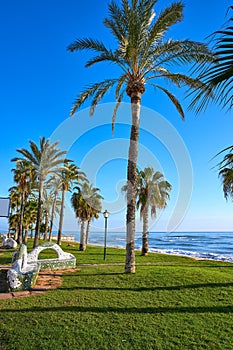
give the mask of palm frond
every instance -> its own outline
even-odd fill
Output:
[[[212,37],[217,35],[218,37],[216,43],[214,47],[214,60],[212,65],[207,66],[205,70],[201,72],[199,79],[201,79],[207,86],[210,89],[214,92],[214,101],[224,108],[231,109],[233,102],[232,94],[233,82],[233,26],[227,26],[225,30],[219,30],[212,34]],[[197,88],[194,92],[194,97],[190,107],[191,108],[198,112],[206,108],[210,101],[210,96],[207,97],[202,95],[204,94]],[[232,16],[229,20],[229,22],[233,22]]]
[[[107,86],[110,87],[116,83],[117,79],[108,79],[101,82],[95,83],[90,85],[84,89],[84,91],[79,94],[74,103],[74,105],[70,113],[71,116],[74,115],[74,114],[79,107],[88,99],[94,96],[98,97],[98,93],[102,94],[101,93],[102,90],[104,94],[107,90],[106,89]]]
[[[118,109],[123,99],[124,94],[124,90],[119,97],[118,95],[118,99],[115,105],[115,106],[112,117],[112,134],[114,134],[114,130],[116,118]]]
[[[114,63],[118,65],[124,70],[126,71],[125,64],[123,60],[121,58],[118,49],[116,52],[112,52],[110,49],[107,53],[102,53],[101,55],[91,58],[85,65],[86,69],[94,64],[99,63],[104,61],[108,61]]]
[[[150,31],[150,33],[148,37],[148,41],[147,48],[149,48],[151,44],[151,43],[155,43],[159,41],[164,35],[165,32],[173,25],[181,21],[183,17],[183,11],[184,5],[180,2],[174,2],[160,13]]]
[[[77,51],[80,50],[92,50],[101,53],[108,53],[108,50],[103,43],[98,40],[97,40],[90,38],[85,38],[81,39],[78,39],[68,46],[67,49],[68,50],[71,52]]]
[[[99,84],[99,85],[94,93],[93,99],[91,103],[90,114],[92,116],[98,103],[104,96],[109,89],[117,83],[118,79],[108,79]]]
[[[179,113],[183,121],[185,118],[184,112],[181,105],[175,96],[169,91],[165,88],[159,85],[155,84],[151,84],[151,85],[160,90],[164,92],[168,97],[174,105]]]

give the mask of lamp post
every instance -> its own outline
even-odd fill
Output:
[[[107,221],[109,214],[109,213],[106,209],[103,214],[105,219],[105,229],[104,244],[104,260],[106,260],[106,250],[107,234]]]

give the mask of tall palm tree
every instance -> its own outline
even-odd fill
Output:
[[[16,164],[16,168],[11,170],[14,172],[14,181],[17,185],[20,198],[20,212],[19,229],[17,243],[21,244],[23,240],[23,221],[25,205],[28,197],[31,192],[31,191],[36,180],[36,176],[34,168],[32,167],[28,161],[24,160],[22,161],[18,161]]]
[[[148,252],[149,225],[149,212],[150,210],[151,216],[156,217],[157,209],[162,209],[166,207],[167,203],[167,199],[171,199],[169,193],[171,190],[171,186],[169,182],[165,180],[163,174],[157,171],[155,172],[152,167],[148,167],[143,170],[139,171],[137,168],[137,192],[138,196],[137,205],[138,210],[140,207],[140,216],[143,221],[142,246],[141,255],[145,256]]]
[[[85,173],[80,171],[80,169],[74,164],[73,164],[70,160],[65,162],[65,166],[63,170],[62,170],[60,174],[61,184],[61,202],[60,213],[59,222],[58,235],[57,244],[59,245],[61,244],[61,240],[63,223],[64,212],[65,200],[65,196],[66,192],[71,190],[71,187],[74,182],[76,186],[78,184],[79,184],[83,181],[87,181],[87,179]]]
[[[57,149],[58,141],[50,145],[50,140],[46,140],[44,136],[40,140],[40,144],[39,148],[33,141],[28,142],[30,143],[31,153],[26,149],[17,149],[17,153],[18,152],[23,155],[24,158],[15,158],[11,161],[29,161],[34,168],[39,182],[38,208],[37,214],[37,218],[35,232],[35,237],[33,247],[37,247],[38,243],[40,231],[41,212],[42,206],[42,200],[44,185],[48,174],[54,174],[63,169],[64,165],[65,158],[62,157],[66,154],[66,151],[61,151],[58,147]]]
[[[128,154],[127,179],[128,188],[127,193],[126,239],[126,252],[125,273],[135,272],[135,254],[134,250],[135,228],[136,182],[137,175],[136,170],[137,162],[141,99],[147,85],[166,94],[178,111],[182,119],[184,119],[184,112],[177,98],[163,85],[163,81],[171,83],[177,87],[187,86],[191,88],[199,87],[205,91],[202,82],[197,79],[179,72],[172,72],[169,68],[179,65],[191,64],[199,62],[204,63],[212,60],[212,55],[205,44],[188,40],[178,40],[166,39],[166,35],[171,26],[182,21],[184,5],[179,1],[173,3],[156,16],[154,10],[157,0],[121,0],[119,4],[113,0],[108,4],[109,16],[103,22],[104,26],[109,29],[115,40],[116,46],[112,49],[108,49],[101,41],[89,38],[79,39],[68,46],[68,51],[90,50],[96,54],[86,64],[87,68],[102,61],[112,63],[120,69],[119,76],[88,85],[77,97],[71,115],[89,98],[92,98],[90,113],[92,115],[98,102],[103,98],[109,89],[115,88],[116,106],[113,113],[112,122],[114,127],[117,110],[126,93],[130,99],[132,121],[130,137],[130,144]]]
[[[211,36],[215,41],[214,49],[214,59],[212,64],[206,67],[201,71],[200,78],[206,86],[206,89],[212,90],[213,94],[203,94],[203,90],[200,91],[199,89],[194,90],[196,94],[190,106],[195,109],[199,112],[207,106],[210,101],[212,96],[214,102],[215,101],[225,108],[230,109],[233,105],[232,91],[233,87],[233,20],[232,16],[227,23],[225,29],[214,32]],[[230,6],[230,9],[233,9],[233,6]]]

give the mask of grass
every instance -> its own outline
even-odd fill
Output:
[[[139,252],[136,252],[136,274],[123,274],[124,268],[125,251],[120,249],[107,248],[107,262],[103,261],[103,248],[89,246],[85,252],[78,252],[78,245],[64,243],[62,247],[65,251],[75,254],[77,258],[77,264],[81,264],[79,271],[64,273],[63,278],[63,284],[57,290],[49,291],[41,295],[0,301],[0,350],[63,349],[107,349],[168,350],[177,349],[198,350],[202,349],[227,350],[232,349],[233,325],[233,264],[225,263],[210,261],[199,261],[188,258],[150,253],[147,257],[141,257]],[[11,253],[0,252],[0,265],[10,263]],[[99,264],[92,266],[84,266],[83,264]]]

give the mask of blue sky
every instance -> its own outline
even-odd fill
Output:
[[[101,22],[107,13],[107,0],[96,1],[56,0],[9,0],[0,2],[0,38],[1,46],[0,65],[1,127],[0,150],[0,197],[8,196],[8,189],[12,184],[12,174],[11,170],[14,165],[10,160],[17,155],[16,148],[28,148],[28,140],[38,141],[43,136],[50,138],[59,135],[61,143],[68,142],[69,151],[68,155],[87,172],[88,177],[100,188],[105,199],[103,206],[110,208],[109,226],[114,230],[124,230],[125,213],[124,208],[124,197],[119,191],[126,177],[126,163],[129,132],[128,124],[121,123],[121,115],[117,121],[114,137],[111,132],[111,114],[108,110],[114,101],[111,93],[105,98],[104,115],[103,119],[96,117],[90,118],[85,110],[78,113],[75,121],[69,120],[69,112],[76,95],[89,83],[97,81],[105,77],[114,77],[114,66],[101,65],[87,69],[83,67],[88,54],[69,53],[65,48],[77,38],[91,37],[100,39],[112,46],[111,37]],[[210,159],[222,149],[232,144],[232,113],[227,113],[215,105],[210,105],[206,112],[197,116],[186,109],[188,102],[184,100],[184,91],[174,91],[182,103],[186,112],[186,122],[181,121],[178,114],[168,100],[148,89],[142,99],[143,108],[149,109],[155,113],[158,122],[165,122],[168,134],[163,137],[153,120],[144,119],[140,139],[140,157],[139,166],[154,166],[163,171],[173,188],[168,206],[155,223],[151,222],[151,230],[166,230],[170,223],[173,214],[177,215],[176,229],[184,231],[203,231],[207,230],[231,231],[233,227],[233,203],[225,201],[216,169],[212,169],[217,162]],[[184,21],[175,26],[169,34],[174,38],[181,39],[187,38],[202,41],[210,34],[221,27],[226,20],[226,11],[232,2],[226,0],[220,1],[185,0]],[[64,230],[75,229],[76,222],[73,216],[67,195],[66,213]],[[182,164],[183,150],[191,158],[187,168],[186,185],[180,183],[183,175]],[[182,140],[180,158],[168,145],[170,137],[174,142]],[[169,0],[160,0],[154,9],[157,13],[169,4]],[[184,206],[177,208],[176,204],[180,193],[186,196]],[[99,229],[104,226],[101,218],[92,228]],[[6,219],[0,219],[0,230],[6,226]],[[151,134],[146,128],[153,125]],[[87,103],[82,109],[88,108]],[[192,173],[188,172],[191,166]],[[140,226],[138,219],[138,231]]]

